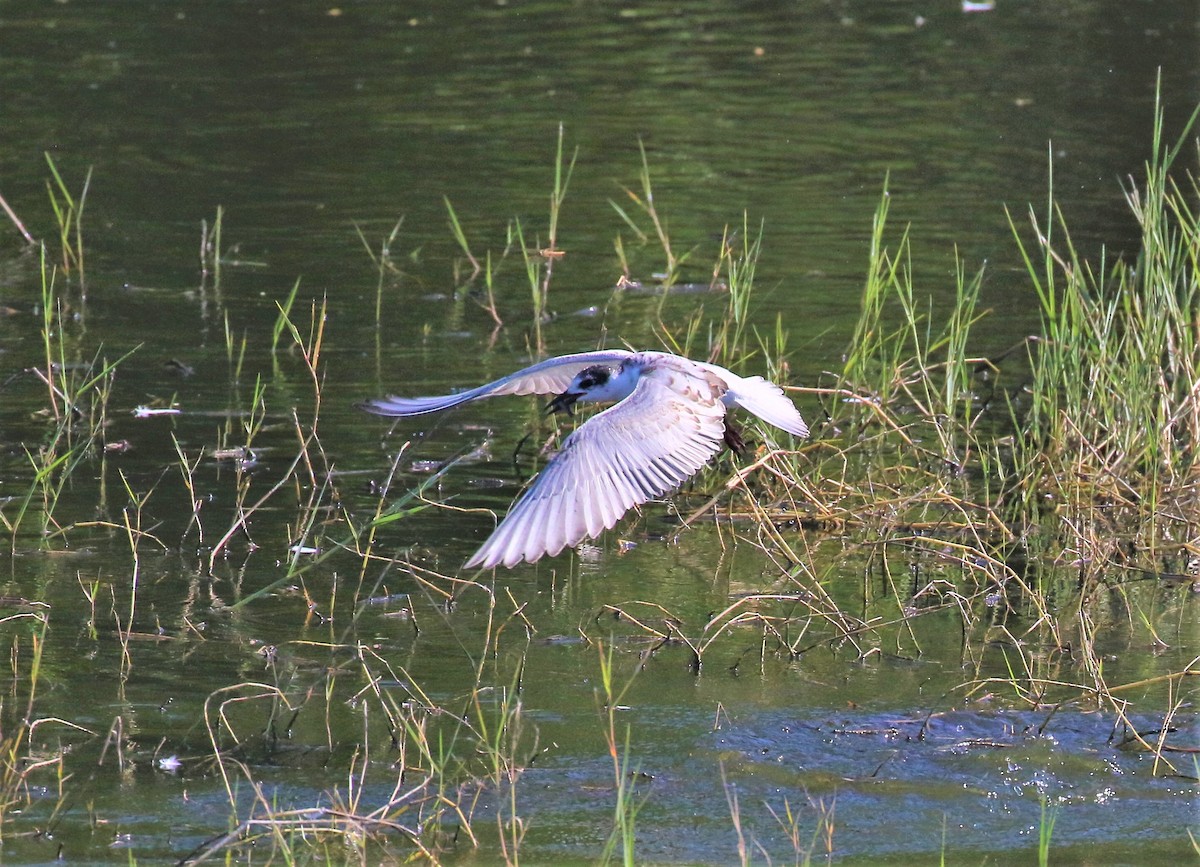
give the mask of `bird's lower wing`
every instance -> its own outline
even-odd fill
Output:
[[[565,390],[577,374],[591,365],[623,361],[633,353],[623,350],[604,350],[560,356],[543,361],[487,384],[462,392],[449,395],[405,398],[397,396],[367,400],[357,404],[360,409],[376,415],[394,417],[421,415],[451,408],[480,398],[504,395],[557,394]]]
[[[718,381],[685,376],[672,371],[657,371],[642,377],[630,397],[589,419],[565,441],[559,453],[544,469],[481,548],[467,563],[465,568],[508,566],[554,554],[612,527],[632,507],[674,489],[702,468],[721,448],[724,430],[723,386]]]

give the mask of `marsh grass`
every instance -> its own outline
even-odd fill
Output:
[[[205,704],[205,726],[213,765],[220,770],[234,820],[229,831],[213,838],[191,856],[198,861],[219,855],[236,856],[268,839],[273,850],[288,857],[311,857],[315,845],[328,846],[357,863],[372,863],[379,857],[402,857],[405,849],[433,861],[461,846],[478,846],[483,827],[477,812],[483,795],[494,794],[494,839],[506,863],[517,863],[527,824],[520,811],[518,780],[539,750],[536,732],[526,724],[520,690],[529,633],[519,605],[474,582],[462,582],[455,592],[482,600],[487,621],[479,646],[468,652],[469,680],[465,691],[449,694],[366,645],[332,642],[303,649],[329,655],[329,673],[303,690],[277,681],[242,682],[211,694]],[[283,806],[268,798],[252,766],[284,731],[313,726],[331,732],[329,717],[346,701],[346,686],[362,735],[348,762],[345,782],[328,793],[325,806],[305,809]],[[426,615],[448,617],[449,613],[439,601],[446,591],[429,582]],[[254,794],[248,807],[240,789],[249,785]],[[338,751],[330,733],[326,747],[332,756]],[[510,643],[502,638],[513,632],[527,635]]]
[[[392,284],[398,285],[404,274],[403,270],[398,266],[392,250],[396,246],[405,217],[401,216],[395,223],[389,233],[380,241],[378,253],[374,250],[360,226],[356,223],[354,227],[357,235],[376,270],[377,277],[375,297],[375,324],[378,331],[382,320],[383,301],[386,289],[391,288]]]
[[[621,685],[617,684],[612,645],[607,648],[602,640],[597,640],[596,645],[599,663],[600,688],[597,692],[597,700],[603,719],[603,734],[613,772],[613,828],[600,854],[600,864],[611,864],[619,853],[621,863],[629,867],[637,863],[636,852],[637,814],[650,796],[650,791],[638,792],[637,783],[643,778],[640,769],[632,764],[632,725],[618,726],[618,716],[629,709],[623,702],[633,682],[632,676]]]
[[[1030,211],[1031,244],[1014,220],[1013,231],[1030,290],[1042,310],[1042,332],[995,358],[972,352],[976,327],[990,314],[980,306],[985,274],[956,257],[949,311],[935,311],[917,290],[908,231],[891,232],[886,182],[874,220],[860,318],[833,384],[797,390],[821,399],[825,418],[813,440],[782,449],[765,440],[754,457],[722,482],[717,472],[700,484],[717,493],[683,522],[686,527],[710,512],[729,519],[726,531],[760,547],[775,564],[778,580],[770,592],[747,594],[700,622],[652,601],[611,606],[629,638],[643,638],[650,653],[682,643],[699,672],[713,648],[738,638],[747,645],[742,661],[799,660],[816,648],[839,647],[860,663],[880,654],[923,655],[919,618],[955,618],[962,633],[966,681],[933,703],[930,718],[957,704],[996,701],[1042,713],[1041,734],[1065,708],[1111,712],[1122,730],[1112,742],[1150,754],[1155,775],[1186,774],[1174,719],[1200,667],[1196,658],[1159,677],[1113,682],[1105,667],[1104,633],[1139,623],[1157,648],[1191,645],[1183,600],[1164,603],[1176,616],[1165,623],[1150,610],[1180,594],[1195,580],[1200,474],[1194,459],[1200,438],[1200,281],[1196,255],[1200,236],[1194,204],[1200,197],[1194,170],[1173,170],[1184,149],[1163,147],[1160,114],[1143,180],[1126,184],[1126,200],[1143,233],[1137,261],[1102,261],[1094,270],[1072,244],[1051,189],[1047,220]],[[788,336],[745,329],[757,245],[745,242],[738,257],[724,260],[730,287],[727,310],[706,333],[697,317],[678,330],[663,329],[668,349],[720,359],[761,352],[776,370]],[[890,591],[860,614],[831,598],[828,588],[864,560]],[[726,790],[743,860],[757,843],[743,834],[737,792]],[[1046,860],[1057,807],[1047,805],[1040,828],[1039,859]],[[1166,696],[1161,707],[1132,700],[1136,693]],[[1147,730],[1132,717],[1149,711],[1159,722]]]
[[[1039,823],[1038,856],[1039,867],[1047,867],[1050,863],[1050,845],[1054,827],[1058,817],[1059,811],[1058,807],[1049,804],[1043,796],[1041,804],[1041,819]]]
[[[766,802],[765,809],[791,847],[790,858],[797,867],[808,867],[819,859],[825,863],[831,863],[835,855],[834,836],[836,827],[834,803],[807,796],[807,802],[802,808],[794,806],[785,796],[780,810]],[[767,864],[781,858],[780,854],[767,848],[752,831],[743,826],[742,810],[736,786],[728,778],[722,765],[721,780],[737,842],[738,862],[745,867],[755,863],[755,855],[761,855]],[[812,825],[811,831],[804,827],[810,820]]]
[[[1195,176],[1189,176],[1191,190],[1178,188],[1169,177],[1172,155],[1161,147],[1161,115],[1155,129],[1154,157],[1148,164],[1143,188],[1130,185],[1125,196],[1143,234],[1137,262],[1101,263],[1095,270],[1079,256],[1056,207],[1051,203],[1053,227],[1031,212],[1029,219],[1041,256],[1037,257],[1013,230],[1040,302],[1045,333],[1030,349],[1031,399],[1020,436],[1014,442],[1013,465],[1018,473],[1034,482],[1030,486],[1067,505],[1075,520],[1090,524],[1107,514],[1128,516],[1140,526],[1138,544],[1155,558],[1165,537],[1163,522],[1176,524],[1180,494],[1186,496],[1200,434],[1197,385],[1200,374],[1200,348],[1197,344],[1200,302],[1194,251],[1200,234],[1192,207],[1197,192]]]
[[[29,246],[32,247],[36,245],[37,241],[28,230],[16,212],[7,201],[3,195],[0,195],[0,207]]]
[[[1126,185],[1126,199],[1143,232],[1138,260],[1088,264],[1074,246],[1051,193],[1046,219],[1030,213],[1031,244],[1013,220],[1014,237],[1042,315],[1043,333],[1029,337],[1026,350],[995,359],[970,353],[984,275],[957,262],[952,309],[939,323],[917,297],[907,230],[889,245],[887,188],[876,212],[858,325],[834,385],[802,390],[823,399],[824,431],[796,452],[768,451],[758,458],[755,489],[741,472],[734,480],[757,530],[754,538],[797,586],[792,595],[838,639],[876,645],[878,638],[931,611],[957,611],[979,678],[962,685],[968,698],[1003,687],[1016,703],[1039,709],[1074,702],[1113,711],[1169,774],[1179,768],[1128,721],[1127,685],[1107,680],[1097,636],[1105,629],[1107,605],[1116,604],[1133,620],[1151,623],[1135,590],[1138,582],[1172,583],[1195,569],[1196,512],[1200,398],[1200,292],[1196,256],[1200,238],[1194,207],[1198,192],[1194,172],[1171,172],[1183,149],[1163,147],[1160,112],[1143,181]],[[873,560],[887,575],[897,561],[932,557],[958,570],[907,591],[892,579],[896,610],[886,622],[857,624],[819,612],[821,579],[803,565],[821,562],[822,537],[779,529],[794,523],[817,529],[847,529],[873,540]],[[1198,674],[1195,660],[1169,677],[1172,689]],[[767,635],[779,616],[759,611],[752,618]],[[1174,637],[1155,636],[1161,646],[1186,640],[1177,623]],[[777,652],[796,653],[795,645],[775,635]],[[998,660],[1007,676],[984,675]],[[1054,648],[1049,657],[1031,648]]]
[[[0,520],[12,537],[13,551],[17,545],[17,536],[27,515],[33,508],[41,521],[38,535],[43,540],[61,528],[55,520],[56,504],[77,469],[102,452],[111,390],[118,366],[136,352],[136,347],[114,361],[108,361],[99,349],[91,358],[81,356],[80,342],[73,338],[73,306],[87,304],[83,297],[65,298],[58,288],[56,267],[49,265],[44,245],[40,252],[40,296],[42,364],[25,372],[40,381],[46,389],[46,406],[41,415],[46,419],[44,435],[38,444],[23,444],[24,451],[33,473],[32,481],[9,515],[0,507]]]
[[[632,683],[654,659],[676,654],[695,676],[786,671],[818,649],[860,668],[881,657],[920,659],[929,621],[961,633],[962,683],[929,701],[911,727],[919,741],[939,715],[970,701],[1037,712],[1044,732],[1065,708],[1103,709],[1115,718],[1114,743],[1152,755],[1154,774],[1186,774],[1176,730],[1198,662],[1149,677],[1113,683],[1105,668],[1104,631],[1139,629],[1158,645],[1188,643],[1187,606],[1148,601],[1132,582],[1182,588],[1195,566],[1199,396],[1196,180],[1170,171],[1184,151],[1162,147],[1160,117],[1144,182],[1127,186],[1125,196],[1144,233],[1137,263],[1105,262],[1093,270],[1072,244],[1052,196],[1045,214],[1011,224],[1044,327],[1004,358],[975,354],[985,274],[956,259],[949,311],[935,311],[918,288],[907,231],[891,232],[887,181],[874,219],[859,319],[839,370],[796,396],[821,408],[811,441],[780,443],[765,435],[753,455],[704,474],[687,497],[679,532],[712,517],[724,543],[746,541],[763,553],[763,584],[700,616],[658,601],[606,602],[576,630],[583,652],[595,654],[596,743],[612,769],[604,790],[611,813],[599,860],[637,862],[640,818],[655,782],[641,771]],[[234,631],[265,598],[299,621],[284,641],[254,644],[254,660],[200,702],[185,768],[224,791],[228,822],[184,861],[439,861],[491,857],[518,864],[538,823],[524,795],[526,771],[548,749],[527,703],[530,649],[546,628],[519,586],[459,579],[410,560],[391,533],[424,509],[456,509],[438,490],[455,457],[417,483],[400,472],[410,443],[396,447],[370,496],[350,494],[325,444],[327,305],[293,285],[262,334],[238,330],[228,309],[223,324],[231,403],[210,447],[171,433],[172,465],[147,482],[119,473],[120,515],[108,520],[59,518],[58,501],[74,472],[99,458],[117,363],[87,355],[69,338],[70,312],[42,252],[43,360],[33,374],[45,388],[44,439],[31,447],[28,495],[0,514],[13,537],[31,509],[45,517],[41,535],[63,540],[107,529],[126,566],[121,586],[77,573],[84,626],[76,640],[94,648],[113,623],[122,686],[140,673],[137,640],[161,637],[160,611],[146,601],[152,557],[170,548],[194,552],[193,580],[208,589],[212,619]],[[105,735],[40,711],[48,614],[36,606],[7,619],[29,628],[12,641],[12,683],[0,710],[0,822],[32,806],[36,786],[59,794],[41,813],[58,822],[74,787],[68,748],[34,750],[31,733],[61,726],[80,739],[105,742],[99,758],[130,779],[137,765],[123,708]],[[711,273],[722,308],[667,322],[660,298],[655,325],[666,348],[787,378],[788,334],[781,319],[759,331],[754,289],[763,231],[745,216],[723,236]],[[545,240],[510,221],[504,251],[476,256],[454,209],[446,202],[454,240],[484,287],[481,304],[501,328],[493,278],[518,248],[530,291],[530,341],[542,349],[554,262],[566,244],[557,227],[576,157],[566,157],[560,128]],[[729,821],[741,860],[827,860],[837,856],[834,798],[749,804],[725,776]],[[650,230],[618,208],[639,239],[662,247],[670,285],[682,264],[654,198],[644,147],[640,193],[628,193]],[[321,756],[313,804],[298,805],[281,796],[274,774],[299,766],[298,746]],[[182,493],[179,539],[168,538],[152,515],[168,486]],[[377,271],[376,322],[400,222],[375,253],[359,232]],[[207,640],[192,620],[199,592],[191,589],[172,639]],[[217,279],[221,210],[202,244],[202,266]],[[279,570],[265,578],[232,560],[264,548]],[[769,852],[752,825],[765,815],[791,851]],[[1038,853],[1045,864],[1057,813],[1044,801]],[[424,655],[440,652],[450,660],[432,676]],[[552,571],[532,595],[560,593]],[[256,456],[266,439],[276,453],[265,467]],[[390,631],[367,612],[388,606]],[[1134,723],[1149,713],[1162,722],[1154,731]],[[856,574],[865,576],[857,594],[844,586]]]
[[[459,293],[471,296],[487,311],[496,327],[492,340],[504,324],[497,296],[497,282],[503,265],[514,251],[519,251],[523,271],[529,294],[530,326],[527,338],[534,353],[544,354],[546,346],[543,329],[553,315],[550,305],[550,291],[555,262],[567,254],[559,245],[559,221],[578,155],[578,149],[573,149],[568,160],[565,152],[564,129],[561,123],[558,130],[545,234],[528,234],[526,224],[517,216],[507,222],[505,247],[495,253],[489,249],[480,258],[473,250],[462,221],[449,198],[444,198],[452,237],[464,258],[455,261],[453,279]],[[483,295],[478,294],[474,283],[483,274]],[[464,260],[470,267],[469,272],[461,265]]]
[[[84,276],[84,249],[82,227],[83,215],[93,172],[89,166],[79,194],[73,194],[48,151],[44,155],[52,178],[46,181],[47,192],[56,223],[59,246],[61,268],[65,274],[76,274],[82,286]]]
[[[653,236],[661,248],[664,258],[664,268],[661,278],[662,287],[669,288],[678,280],[680,270],[693,251],[680,255],[676,253],[673,247],[666,217],[659,210],[655,202],[649,162],[643,140],[638,141],[641,164],[639,179],[640,193],[624,186],[623,191],[633,206],[650,224],[649,230],[641,228],[632,214],[620,203],[610,200],[610,205],[629,229],[633,232],[641,244],[646,244]],[[624,251],[624,244],[618,234],[615,244],[615,249],[622,263],[624,273],[628,276],[630,272]]]
[[[554,165],[554,180],[549,202],[549,212],[546,237],[544,243],[540,236],[527,241],[520,219],[514,220],[515,233],[529,283],[532,303],[533,321],[532,329],[534,348],[539,354],[545,352],[545,343],[543,329],[549,315],[550,286],[555,263],[566,252],[559,247],[558,222],[578,154],[578,148],[572,152],[569,162],[564,160],[564,130],[560,123]]]
[[[716,293],[723,293],[724,303],[718,319],[703,307],[696,309],[679,328],[673,328],[662,320],[663,306],[669,294],[661,294],[656,314],[660,333],[666,349],[689,357],[702,356],[708,360],[735,369],[753,366],[765,357],[772,376],[779,376],[786,364],[786,333],[779,328],[769,337],[760,334],[753,324],[753,281],[762,246],[762,225],[752,230],[748,215],[744,215],[740,228],[725,227],[713,267],[709,289]]]
[[[30,741],[33,730],[40,722],[34,715],[43,674],[41,670],[49,617],[48,610],[35,610],[10,615],[2,619],[4,623],[20,622],[32,627],[26,630],[27,641],[14,641],[10,656],[11,660],[9,700],[0,707],[3,723],[0,732],[0,836],[9,825],[6,819],[11,811],[19,811],[28,802],[31,780],[41,777],[47,768],[57,764],[56,773],[61,774],[62,754],[31,761],[32,750]]]
[[[211,227],[206,219],[201,221],[201,235],[199,249],[199,261],[202,278],[202,285],[207,285],[210,278],[213,289],[219,289],[221,284],[221,269],[223,252],[222,247],[222,234],[224,215],[224,210],[223,206],[217,206]]]

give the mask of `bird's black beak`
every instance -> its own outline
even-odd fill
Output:
[[[569,416],[573,416],[573,406],[583,394],[583,392],[572,392],[568,390],[558,395],[549,402],[546,407],[546,414],[561,412],[565,413]]]

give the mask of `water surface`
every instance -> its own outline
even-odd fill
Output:
[[[691,654],[614,611],[695,636],[739,595],[777,587],[779,572],[754,546],[705,524],[676,537],[671,508],[657,504],[583,551],[499,575],[489,594],[471,588],[453,604],[400,568],[340,555],[242,609],[227,606],[285,576],[290,546],[314,534],[296,523],[309,494],[302,486],[273,499],[208,562],[236,513],[237,471],[212,450],[238,444],[258,379],[267,413],[255,443],[251,501],[285,475],[315,406],[312,385],[287,335],[270,355],[278,307],[299,280],[294,316],[304,329],[313,304],[326,304],[319,435],[345,513],[367,519],[395,454],[401,453],[398,490],[420,482],[433,464],[486,443],[490,450],[446,474],[431,493],[455,508],[430,508],[382,530],[379,549],[453,575],[523,483],[508,457],[539,411],[522,399],[470,408],[439,422],[390,426],[353,410],[354,400],[387,392],[436,393],[504,374],[534,357],[529,288],[519,258],[510,254],[495,277],[502,329],[454,279],[463,270],[442,197],[452,201],[475,252],[501,255],[510,218],[544,241],[558,125],[577,160],[563,209],[545,341],[549,353],[620,344],[659,348],[662,329],[724,310],[719,293],[617,293],[619,235],[633,277],[652,285],[665,260],[654,241],[642,244],[611,206],[639,191],[640,141],[686,282],[707,284],[726,229],[763,235],[752,320],[768,331],[782,317],[793,381],[811,386],[839,367],[858,307],[873,212],[887,184],[894,240],[909,225],[918,287],[936,312],[953,298],[955,253],[971,273],[986,264],[980,353],[1009,346],[1037,328],[1036,301],[1021,272],[1004,209],[1045,213],[1048,177],[1083,254],[1135,255],[1138,237],[1121,192],[1148,157],[1157,70],[1161,67],[1169,138],[1200,98],[1195,7],[1176,3],[1003,3],[991,13],[963,14],[955,4],[501,3],[350,5],[0,3],[0,191],[38,237],[54,238],[43,152],[49,152],[73,191],[92,168],[84,220],[87,278],[59,277],[67,361],[130,356],[113,381],[106,440],[129,448],[88,458],[64,488],[45,539],[31,518],[3,555],[3,593],[15,606],[3,627],[19,671],[3,711],[10,731],[23,712],[34,614],[49,610],[35,714],[34,758],[65,753],[61,802],[55,774],[31,774],[30,805],[5,815],[7,860],[175,860],[228,829],[232,810],[203,723],[234,684],[271,683],[299,710],[256,699],[226,708],[247,746],[238,756],[278,807],[328,805],[348,796],[347,764],[365,748],[367,809],[396,783],[394,734],[361,698],[370,673],[400,702],[418,688],[436,704],[465,708],[480,669],[496,697],[518,684],[525,724],[515,753],[531,764],[516,786],[528,861],[593,861],[610,833],[615,793],[599,687],[601,653],[612,651],[637,778],[639,857],[658,862],[727,863],[737,858],[733,795],[743,831],[777,861],[795,858],[795,847],[773,815],[796,809],[802,845],[825,857],[814,833],[830,815],[834,857],[847,860],[1030,862],[1044,801],[1059,809],[1052,850],[1060,863],[1162,863],[1192,851],[1182,828],[1194,819],[1194,795],[1182,779],[1151,774],[1149,755],[1122,745],[1118,720],[1099,709],[1017,710],[1007,696],[967,694],[963,682],[1007,673],[1002,652],[971,658],[954,619],[937,614],[867,656],[821,638],[797,660],[765,651],[762,632],[733,630],[707,649],[698,674]],[[38,258],[5,226],[0,282],[0,493],[8,519],[33,482],[30,457],[48,437],[46,386],[24,371],[44,362]],[[1183,588],[1146,585],[1134,598],[1174,627],[1161,654],[1137,619],[1109,636],[1106,676],[1127,683],[1182,669],[1195,654],[1194,607]],[[825,582],[842,604],[893,617],[899,602],[866,561],[847,558]],[[487,787],[476,806],[477,851],[461,835],[448,857],[489,862],[498,857],[493,811],[511,809],[505,787]],[[201,227],[222,207],[221,279],[200,274]],[[357,233],[377,248],[402,216],[376,322],[377,272]],[[1160,685],[1137,696],[1147,730],[1172,701]],[[144,501],[135,560],[124,521],[137,517],[125,485]],[[181,415],[135,419],[134,406],[171,404]],[[199,527],[179,463],[193,457]],[[235,798],[244,817],[254,796],[243,778]],[[122,646],[117,618],[137,636]],[[1081,677],[1068,659],[1057,674]]]

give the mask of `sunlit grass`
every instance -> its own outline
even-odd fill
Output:
[[[223,206],[217,206],[216,212],[211,227],[206,219],[201,221],[201,238],[199,248],[199,257],[202,279],[207,282],[210,278],[213,289],[219,289],[221,284],[222,246],[222,234],[224,211]]]
[[[948,312],[935,312],[912,270],[910,234],[891,229],[886,180],[872,228],[860,315],[840,366],[824,384],[793,389],[815,429],[811,441],[781,443],[765,437],[754,455],[704,475],[678,534],[713,515],[726,542],[745,541],[762,553],[762,586],[700,616],[655,600],[612,602],[580,618],[574,640],[595,659],[599,756],[611,764],[601,861],[637,862],[640,814],[653,783],[640,773],[638,730],[625,706],[644,661],[675,649],[696,678],[748,673],[767,678],[819,651],[858,667],[883,654],[923,656],[922,618],[960,629],[963,681],[945,695],[930,695],[916,720],[917,739],[938,715],[966,700],[1038,713],[1040,735],[1068,707],[1105,711],[1122,722],[1123,748],[1145,751],[1155,775],[1192,773],[1173,750],[1196,660],[1154,677],[1113,683],[1098,638],[1106,628],[1138,629],[1159,645],[1187,643],[1186,605],[1148,607],[1124,579],[1184,582],[1195,561],[1196,448],[1200,440],[1200,300],[1195,177],[1176,183],[1182,150],[1164,148],[1159,124],[1144,181],[1125,190],[1143,234],[1138,260],[1090,265],[1072,244],[1051,192],[1045,215],[1010,220],[1043,328],[1005,358],[975,355],[984,273],[957,258]],[[262,333],[237,329],[227,309],[222,324],[231,403],[206,446],[171,435],[172,462],[148,482],[119,472],[119,515],[100,520],[59,503],[75,473],[98,466],[117,364],[85,351],[43,253],[39,382],[45,387],[44,438],[27,446],[26,494],[0,509],[15,550],[30,543],[19,529],[32,511],[44,517],[38,538],[68,541],[106,529],[112,555],[127,567],[119,585],[76,573],[85,624],[75,641],[93,650],[108,623],[118,635],[121,684],[140,674],[132,643],[169,616],[149,610],[141,595],[153,568],[148,552],[187,551],[212,611],[235,622],[263,600],[294,601],[303,621],[285,644],[255,647],[253,671],[210,692],[194,722],[204,746],[182,762],[225,792],[229,821],[188,857],[197,860],[350,861],[480,858],[518,864],[539,826],[525,796],[525,775],[545,746],[526,698],[528,648],[544,627],[512,586],[465,580],[413,561],[397,539],[420,511],[454,507],[438,488],[453,459],[416,483],[400,471],[407,441],[374,469],[370,495],[351,492],[326,445],[328,308],[293,284]],[[667,320],[663,294],[652,324],[666,348],[787,378],[790,333],[782,318],[759,330],[755,290],[763,230],[747,217],[721,237],[705,310]],[[558,229],[574,162],[559,132],[547,229],[532,234],[510,221],[504,251],[476,254],[449,200],[450,234],[471,268],[456,266],[455,286],[474,295],[497,328],[511,328],[542,352],[554,262],[569,245]],[[0,746],[0,820],[31,806],[34,785],[68,796],[76,791],[67,750],[36,754],[29,735],[38,727],[74,724],[41,713],[48,614],[33,608],[9,619],[28,629],[12,641],[12,678]],[[767,815],[790,848],[769,856],[805,864],[837,856],[834,800],[813,796],[752,805],[714,768],[714,786],[724,785],[732,839],[744,864],[767,858],[746,814]],[[427,647],[414,640],[410,657],[387,653],[399,642],[358,631],[374,604],[393,604],[398,633],[444,626],[453,687],[422,672]],[[676,254],[643,151],[636,213],[617,209],[638,242],[661,248],[668,288],[690,254]],[[330,757],[313,805],[284,804],[271,784],[275,764],[289,761],[280,744],[307,740]],[[401,221],[376,250],[359,234],[376,269],[377,324]],[[529,293],[499,297],[494,275],[518,249]],[[219,283],[221,209],[202,237],[202,271]],[[138,760],[123,753],[129,710],[120,706],[109,733],[121,774],[131,779]],[[152,514],[166,489],[177,491],[179,538],[167,538]],[[82,270],[81,195],[67,216],[70,266]],[[862,588],[852,605],[841,581],[865,571],[878,575],[883,599]],[[1044,800],[1037,855],[1046,864],[1058,809]],[[264,549],[277,570],[264,577],[229,561]],[[1139,731],[1134,713],[1158,716],[1159,731]],[[276,454],[265,468],[256,457],[268,437]],[[351,749],[335,751],[335,734],[353,730]],[[278,659],[291,651],[308,663],[288,670]],[[619,266],[629,274],[624,241],[617,240]],[[192,598],[178,619],[191,629]]]
[[[598,653],[601,685],[596,696],[603,719],[603,733],[613,771],[613,827],[599,858],[600,863],[609,864],[617,860],[628,867],[636,864],[636,834],[638,813],[649,797],[649,792],[639,793],[636,785],[642,776],[640,769],[632,764],[632,727],[628,724],[620,727],[618,720],[624,711],[630,709],[622,703],[632,683],[632,677],[621,684],[617,684],[613,650],[599,640],[596,644]]]
[[[1109,601],[1136,612],[1139,604],[1127,588],[1143,580],[1174,580],[1194,569],[1195,510],[1200,408],[1200,289],[1195,262],[1200,236],[1193,208],[1197,191],[1194,173],[1181,184],[1169,179],[1180,149],[1162,145],[1160,116],[1143,182],[1125,192],[1143,233],[1138,260],[1089,266],[1071,243],[1051,193],[1052,232],[1031,212],[1034,248],[1013,225],[1034,298],[1041,304],[1043,331],[1027,340],[1028,351],[997,360],[970,354],[974,328],[987,314],[978,307],[982,275],[957,265],[953,309],[939,321],[917,301],[907,230],[890,243],[886,188],[875,216],[860,318],[836,384],[801,392],[822,397],[826,420],[813,442],[792,453],[766,453],[762,489],[739,483],[741,507],[758,520],[757,542],[787,570],[813,615],[820,579],[803,566],[820,560],[821,535],[780,532],[779,524],[791,521],[816,529],[844,527],[874,540],[881,567],[925,551],[958,570],[910,595],[896,588],[896,626],[939,607],[960,612],[965,635],[977,641],[979,679],[963,686],[972,692],[1006,685],[1013,702],[1036,708],[1072,700],[1110,710],[1128,722],[1124,685],[1109,683],[1096,641]],[[997,637],[1007,677],[984,676]],[[825,617],[824,622],[848,640],[859,629]],[[1059,649],[1054,664],[1029,650],[1030,644]],[[1195,663],[1172,676],[1179,684],[1195,674]],[[1155,749],[1171,773],[1176,766]],[[895,627],[877,623],[868,633]]]
[[[641,228],[635,218],[622,204],[610,200],[610,204],[628,228],[632,230],[640,243],[645,244],[652,234],[661,248],[664,259],[664,269],[661,275],[662,286],[669,288],[678,280],[680,269],[690,256],[692,251],[681,255],[676,253],[671,240],[667,219],[655,203],[650,167],[644,144],[639,138],[638,146],[641,158],[641,169],[639,175],[640,193],[627,187],[623,189],[627,198],[641,215],[650,222],[650,231]],[[618,235],[615,248],[621,260],[625,274],[630,274],[624,252],[624,244]]]

